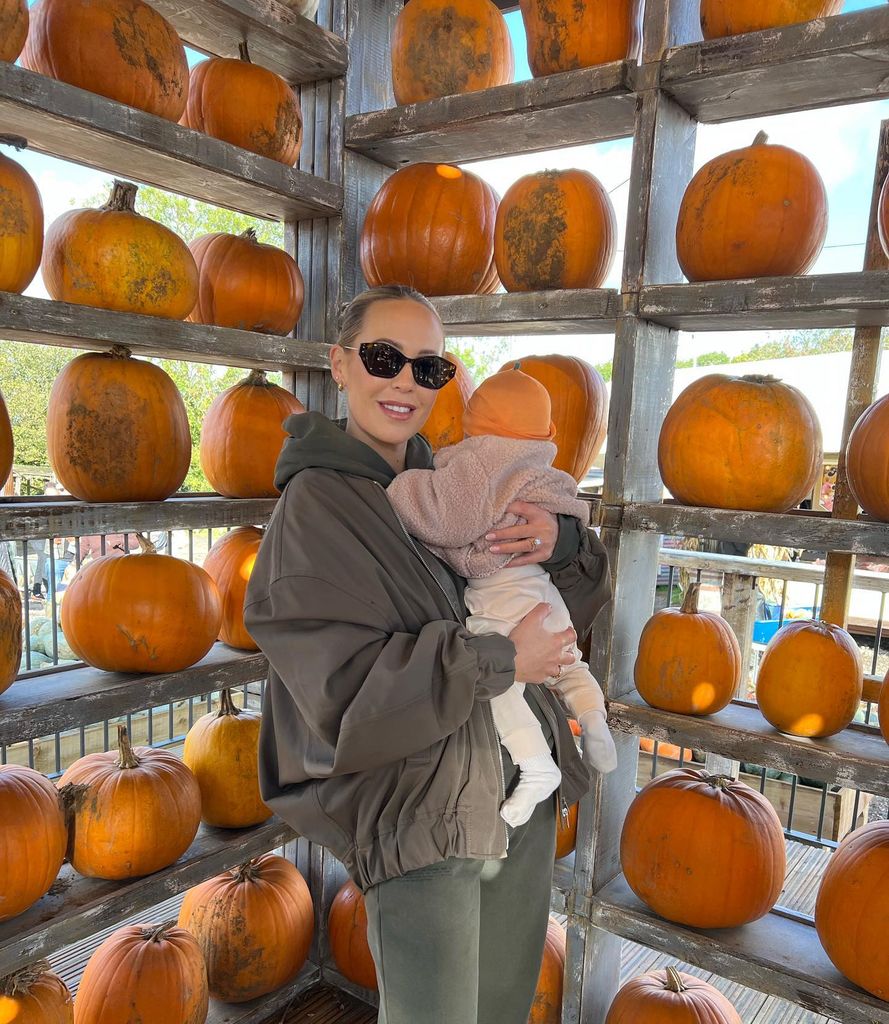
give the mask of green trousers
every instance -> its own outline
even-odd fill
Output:
[[[369,943],[376,966],[380,993],[379,1024],[526,1024],[538,979],[548,919],[555,844],[555,800],[541,802],[527,824],[512,831],[506,860],[485,861],[454,858],[376,885],[366,892]]]

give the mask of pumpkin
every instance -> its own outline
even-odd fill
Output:
[[[58,784],[69,818],[70,839],[67,858],[76,871],[84,876],[113,880],[135,878],[153,873],[174,863],[191,845],[201,821],[201,791],[195,778],[187,766],[169,751],[150,747],[132,747],[125,727],[118,725],[118,750],[88,754],[75,761],[62,775]]]
[[[173,121],[178,121],[184,111],[188,92],[188,68],[184,47],[172,26],[148,4],[138,0],[91,0],[87,3],[70,0],[38,0],[30,9],[30,28],[21,63],[33,71]],[[82,45],[71,45],[75,39]]]
[[[882,1000],[889,1001],[889,945],[886,941],[889,915],[889,820],[871,821],[844,838],[830,860],[819,889],[815,910],[815,924],[822,946],[835,967],[852,982]]]
[[[246,378],[218,395],[208,408],[202,424],[200,444],[200,461],[203,470],[213,488],[225,497],[276,497],[279,493],[274,481],[276,463],[287,435],[282,425],[289,416],[306,412],[304,406],[290,393],[267,380],[264,371],[253,370]]]
[[[555,442],[558,451],[553,466],[573,476],[579,482],[584,478],[598,455],[605,438],[608,419],[608,395],[604,380],[596,369],[579,358],[554,354],[546,356],[531,356],[505,364],[501,370],[515,367],[542,383],[551,397],[552,420],[556,428]]]
[[[514,60],[509,30],[503,15],[491,0],[411,0],[398,14],[391,37],[392,82],[396,104],[407,104],[475,91],[513,82]]]
[[[687,188],[681,204],[676,231],[677,256],[682,269],[689,281],[721,280],[805,274],[818,257],[827,233],[827,198],[823,182],[815,166],[802,154],[781,145],[767,145],[767,135],[760,131],[750,147],[730,151],[709,161],[695,174]]]
[[[187,412],[182,398],[170,376],[156,364],[131,358],[130,350],[116,345],[107,353],[84,353],[68,363],[58,375],[51,390],[47,418],[47,448],[51,464],[62,486],[78,499],[95,502],[160,501],[179,489],[188,471],[191,457],[191,438]]]
[[[9,414],[1,391],[0,393],[0,494],[11,475],[14,459],[14,442]]]
[[[640,0],[610,0],[606,3],[571,0],[519,0],[526,34],[528,59],[533,76],[537,77],[636,57],[640,41]]]
[[[736,377],[710,373],[691,384],[675,399],[662,425],[658,447],[658,461],[663,482],[676,500],[685,504],[754,511],[786,512],[810,494],[821,468],[821,431],[813,406],[800,391],[772,377],[755,375]]]
[[[455,444],[464,439],[462,420],[463,414],[474,389],[474,382],[467,369],[458,357],[452,353],[445,351],[444,356],[457,366],[455,377],[438,391],[431,411],[421,431],[435,452],[444,447]]]
[[[19,163],[0,153],[0,291],[22,293],[31,282],[40,264],[44,241],[44,221],[42,201],[34,180]]]
[[[312,899],[305,881],[295,866],[280,856],[267,854],[201,883],[186,893],[177,923],[193,935],[201,948],[206,963],[210,995],[225,1002],[240,1003],[268,994],[291,980],[303,966],[311,944],[314,924]]]
[[[742,1024],[740,1016],[725,996],[706,981],[681,972],[672,966],[633,978],[622,986],[612,1002],[604,1024]]]
[[[65,818],[56,789],[44,776],[28,767],[8,764],[0,766],[0,819],[3,823],[3,842],[0,846],[0,922],[15,917],[41,898],[52,886],[63,863],[67,842]]]
[[[189,932],[166,923],[159,925],[129,925],[114,931],[95,951],[87,964],[75,998],[76,1024],[205,1024],[209,1005],[207,974],[201,950],[196,940]]]
[[[693,751],[687,748],[681,748],[677,745],[668,743],[661,741],[657,741],[657,755],[658,759],[690,761],[694,760]],[[654,755],[655,751],[655,740],[648,737],[641,737],[639,741],[640,750],[646,753]]]
[[[4,571],[0,569],[0,695],[9,688],[15,680],[19,671],[22,655],[22,603],[20,593],[14,580]]]
[[[863,672],[860,651],[854,639],[841,626],[819,621],[797,620],[785,625],[772,637],[761,660],[756,681],[756,697],[761,713],[778,731],[804,737],[824,737],[833,735],[845,729],[853,719],[862,700]]]
[[[882,187],[878,203],[877,223],[878,231],[878,235],[884,252],[889,258],[889,175],[887,175]]]
[[[452,165],[420,162],[402,168],[390,176],[374,197],[367,212],[360,238],[360,262],[365,278],[371,287],[397,283],[412,286],[427,296],[480,293],[496,287],[496,268],[494,264],[494,227],[499,199],[493,188],[473,173]]]
[[[44,960],[27,966],[0,981],[0,1024],[74,1024],[73,1003],[70,993],[61,978],[51,971],[49,963]]]
[[[328,934],[331,952],[338,971],[348,980],[366,989],[377,991],[376,969],[367,940],[367,917],[364,897],[350,879],[340,889],[331,904],[328,920]]]
[[[189,246],[198,268],[199,282],[197,301],[188,317],[192,322],[283,335],[289,334],[294,328],[302,311],[304,300],[304,281],[295,260],[285,250],[259,242],[255,230],[249,229],[241,234],[213,233],[196,238]]]
[[[258,646],[247,631],[244,624],[244,604],[247,586],[263,536],[262,530],[252,527],[239,527],[224,535],[212,545],[203,563],[203,567],[217,586],[222,603],[222,624],[218,638],[230,646],[245,650],[258,650]]]
[[[701,0],[700,11],[701,32],[706,40],[801,23],[838,14],[842,9],[844,0]]]
[[[889,521],[889,395],[885,395],[867,408],[855,424],[850,434],[846,450],[846,470],[849,486],[858,503],[867,514],[883,521]]]
[[[785,873],[785,847],[783,830],[777,814],[765,797],[740,781],[680,767],[649,782],[631,804],[623,826],[620,845],[620,857],[626,880],[633,892],[656,913],[670,921],[699,928],[731,928],[759,919],[771,909],[782,889]]]
[[[739,644],[729,624],[719,615],[698,610],[699,584],[691,584],[680,608],[666,608],[654,614],[645,625],[640,638],[634,670],[635,683],[640,694],[648,704],[661,710],[690,715],[708,715],[718,712],[730,702],[740,684],[742,667]]]
[[[113,310],[182,320],[192,311],[198,296],[198,273],[194,259],[185,243],[170,229],[135,212],[137,186],[115,179],[109,201],[98,209],[76,209],[63,214],[53,222],[47,232],[41,269],[48,293],[55,300]]]
[[[29,22],[28,0],[0,0],[0,61],[15,62],[23,49],[28,32]]]
[[[502,284],[509,292],[554,289],[599,288],[604,281],[612,264],[615,249],[616,221],[613,207],[604,189],[595,177],[582,169],[539,172],[522,177],[508,189],[499,205],[495,227],[495,261]]]
[[[889,672],[888,670],[882,685],[878,705],[878,714],[879,726],[882,734],[887,743],[889,743]]]
[[[561,1024],[564,968],[566,956],[566,933],[564,927],[551,917],[548,923],[540,972],[528,1024]]]
[[[202,568],[183,559],[156,553],[154,546],[138,534],[141,553],[110,554],[91,560],[80,569],[67,588],[61,611],[61,627],[73,651],[84,661],[105,671],[166,673],[180,671],[196,663],[208,653],[218,635],[222,619],[222,604],[215,583]]]
[[[186,108],[181,120],[183,125],[291,167],[297,162],[302,142],[303,126],[299,102],[293,90],[285,79],[268,69],[250,62],[246,41],[239,44],[240,59],[213,57],[194,66],[190,73],[190,83]]]
[[[567,856],[576,849],[578,812],[578,804],[574,803],[568,809],[567,818],[557,814],[555,860],[559,860]]]
[[[258,748],[261,717],[259,713],[238,708],[233,702],[229,690],[225,689],[220,693],[220,707],[217,713],[203,716],[197,720],[186,735],[182,757],[185,764],[193,773],[201,792],[202,819],[208,826],[229,828],[243,828],[259,824],[269,818],[272,812],[261,800],[258,776]]]

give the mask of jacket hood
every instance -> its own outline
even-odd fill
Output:
[[[371,479],[385,487],[397,476],[390,465],[373,449],[345,432],[345,420],[333,421],[317,411],[290,415],[282,424],[289,435],[276,464],[275,485],[282,492],[288,482],[301,471],[312,468],[324,468]],[[407,443],[406,468],[432,469],[432,451],[427,441],[419,435],[414,435]]]

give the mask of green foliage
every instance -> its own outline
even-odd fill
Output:
[[[716,365],[727,364],[731,361],[726,353],[719,351],[713,351],[704,354],[697,359],[697,365]]]
[[[448,339],[447,350],[459,358],[466,368],[476,386],[499,369],[507,359],[511,343],[510,338],[464,338],[460,339]]]
[[[613,369],[613,361],[607,361],[599,364],[595,364],[595,368],[600,374],[606,383],[612,381]]]
[[[675,366],[677,369],[684,368],[688,368],[694,365],[694,360],[689,358],[687,359],[676,360]]]
[[[15,445],[15,463],[38,466],[48,465],[45,425],[51,388],[57,374],[76,353],[64,348],[43,346],[20,342],[0,342],[0,386],[10,415]]]
[[[779,338],[755,345],[748,351],[733,358],[731,362],[739,362],[796,357],[827,353],[851,351],[854,336],[852,330],[847,328],[835,328],[796,332],[784,338]]]

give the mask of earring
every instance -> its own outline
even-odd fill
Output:
[[[338,380],[337,383],[337,387],[339,392],[343,392],[345,390],[345,386],[343,382]]]

